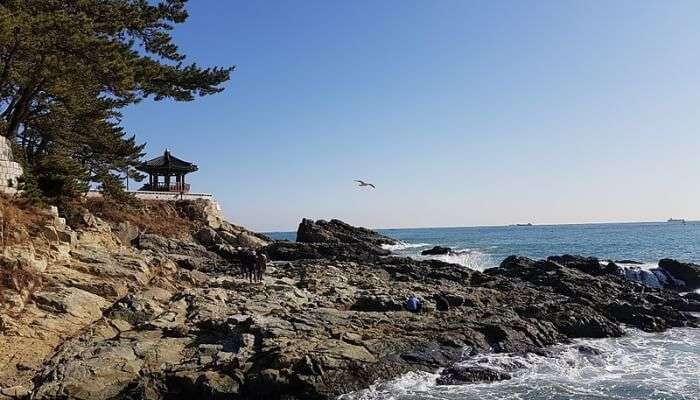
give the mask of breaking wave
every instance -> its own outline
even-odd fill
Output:
[[[622,269],[626,279],[639,282],[651,288],[674,287],[681,287],[685,286],[685,282],[674,277],[666,271],[658,267],[658,265],[653,263],[633,264],[626,264],[623,263],[619,264]]]
[[[474,249],[454,249],[447,254],[441,255],[430,255],[424,256],[420,254],[423,251],[431,248],[435,245],[427,243],[416,243],[400,242],[395,245],[382,245],[383,248],[389,250],[396,255],[410,257],[419,260],[425,260],[432,259],[455,264],[461,265],[468,268],[481,271],[499,265],[491,255]]]
[[[462,250],[454,250],[447,254],[443,255],[433,255],[429,256],[415,255],[414,258],[419,259],[433,259],[449,263],[457,264],[475,270],[483,271],[485,269],[497,266],[497,264],[493,259],[491,255],[475,250],[466,249]]]
[[[366,390],[341,396],[341,400],[449,400],[504,399],[508,400],[541,399],[620,399],[697,399],[697,394],[700,389],[700,350],[697,345],[700,340],[700,330],[687,328],[652,334],[634,330],[629,331],[627,336],[615,339],[579,340],[573,344],[553,347],[553,356],[496,354],[475,357],[465,363],[509,370],[517,367],[510,380],[495,383],[454,386],[436,386],[435,382],[438,374],[420,373],[410,373],[392,381],[376,384]]]
[[[426,243],[409,243],[400,241],[394,245],[389,245],[387,244],[380,246],[384,249],[394,252],[411,249],[420,248],[427,248],[431,246],[430,244]]]

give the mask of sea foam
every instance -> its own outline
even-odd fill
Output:
[[[391,251],[397,255],[410,257],[419,260],[427,260],[432,259],[460,265],[472,269],[482,271],[487,268],[498,266],[491,255],[475,249],[470,249],[464,248],[458,249],[454,249],[447,254],[439,255],[421,255],[421,251],[429,249],[435,245],[427,243],[414,243],[400,242],[394,245],[382,245],[383,248]]]
[[[675,329],[662,333],[646,333],[631,329],[626,337],[612,339],[578,340],[572,344],[552,347],[553,356],[498,354],[483,355],[464,361],[468,365],[479,365],[497,369],[512,370],[512,379],[500,382],[454,386],[437,386],[435,382],[438,374],[410,373],[392,381],[376,384],[365,390],[342,396],[341,400],[375,400],[384,399],[407,400],[465,400],[500,399],[513,400],[530,399],[537,400],[566,398],[574,400],[593,399],[697,399],[697,394],[700,389],[700,365],[697,361],[700,355],[697,344],[700,339],[700,329]],[[582,345],[594,351],[582,349]]]

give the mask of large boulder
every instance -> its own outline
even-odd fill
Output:
[[[438,246],[434,246],[433,248],[426,250],[422,251],[420,255],[444,255],[449,254],[452,250],[451,248],[447,247]]]
[[[659,261],[659,267],[669,273],[674,277],[685,282],[687,288],[692,290],[700,288],[700,265],[689,263],[684,263],[671,259],[663,259]]]
[[[210,247],[215,246],[219,244],[223,244],[223,239],[219,237],[219,236],[215,230],[209,227],[204,227],[197,231],[194,235],[198,242],[206,247]]]
[[[300,251],[305,254],[313,252],[323,257],[345,260],[355,259],[360,260],[367,260],[389,255],[390,251],[381,246],[399,243],[397,241],[365,228],[354,227],[336,219],[329,221],[320,220],[315,222],[309,219],[302,219],[297,232],[297,244],[295,252]],[[288,252],[295,246],[287,243],[278,246]],[[292,257],[289,255],[276,258],[288,260],[308,257]],[[277,253],[278,248],[274,248],[273,252]]]
[[[618,267],[614,264],[602,265],[598,259],[593,257],[586,257],[566,254],[561,256],[551,256],[546,259],[548,260],[570,268],[574,268],[591,275],[597,276],[609,274],[614,274],[618,272]]]
[[[191,221],[195,221],[200,222],[214,229],[219,229],[223,223],[223,219],[220,208],[217,203],[211,200],[201,199],[194,200],[175,201],[174,205],[179,215]]]
[[[402,301],[396,299],[386,295],[380,295],[368,293],[361,293],[356,297],[355,302],[350,309],[357,311],[374,312],[399,311],[403,309],[403,305]]]
[[[310,243],[344,243],[349,244],[364,243],[373,245],[379,247],[383,245],[391,245],[399,243],[396,240],[365,228],[352,226],[342,221],[335,219],[328,221],[323,220],[313,221],[309,219],[303,219],[300,224],[297,233],[297,242]]]
[[[511,379],[510,374],[496,369],[482,366],[454,366],[444,370],[438,378],[436,383],[439,385],[459,385],[507,380]]]

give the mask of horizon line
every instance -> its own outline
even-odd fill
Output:
[[[476,225],[434,226],[399,227],[379,228],[381,227],[364,227],[373,230],[396,230],[419,229],[448,229],[471,228],[485,228],[508,227],[517,227],[517,223],[513,223],[511,224]],[[615,221],[593,222],[575,222],[553,223],[541,223],[543,224],[532,223],[531,227],[542,226],[556,226],[579,225],[594,225],[617,224],[633,224],[656,223],[669,223],[669,221],[660,220],[656,221]],[[297,231],[295,230],[267,230],[258,232],[262,233],[292,233]],[[700,220],[692,220],[682,219],[688,223],[700,221]],[[529,226],[519,226],[525,228]]]

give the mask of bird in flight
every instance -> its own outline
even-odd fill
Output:
[[[364,182],[365,181],[360,180],[354,180],[360,184],[357,186],[361,187],[368,186],[374,188],[372,189],[376,189],[376,188],[373,184]]]

